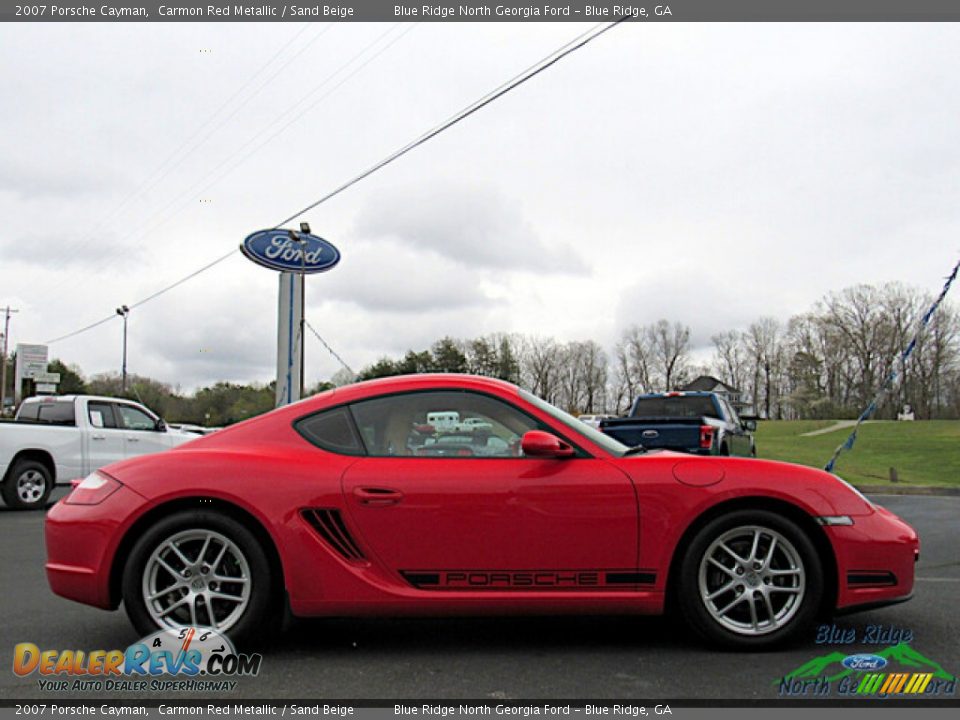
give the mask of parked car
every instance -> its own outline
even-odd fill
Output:
[[[637,396],[628,417],[601,420],[600,430],[630,447],[639,446],[649,449],[667,449],[699,455],[728,455],[756,457],[756,446],[753,433],[756,429],[756,418],[741,418],[722,395],[710,392],[668,392]]]
[[[580,414],[577,419],[594,428],[599,428],[601,420],[612,418],[612,415],[594,414]]]
[[[46,518],[47,578],[56,594],[108,610],[123,606],[141,636],[161,629],[211,626],[239,641],[273,634],[286,608],[295,616],[530,614],[659,614],[676,605],[691,626],[713,642],[752,650],[795,637],[821,615],[909,599],[919,544],[915,530],[834,475],[818,469],[770,461],[633,450],[515,386],[489,378],[445,374],[386,378],[337,388],[227,428],[167,452],[125,460],[95,471],[50,510]],[[413,428],[439,409],[486,420],[503,444],[488,456],[418,455],[407,445]]]
[[[0,473],[3,499],[10,508],[33,509],[43,507],[56,483],[64,484],[75,478],[81,478],[100,467],[126,458],[167,449],[199,437],[195,434],[169,430],[158,416],[142,405],[128,400],[95,396],[66,395],[34,397],[23,401],[13,422],[0,423]]]

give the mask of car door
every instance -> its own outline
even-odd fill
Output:
[[[730,450],[732,455],[739,456],[747,456],[750,452],[750,436],[736,412],[725,398],[719,398],[726,416],[733,429],[729,431],[730,441]]]
[[[125,452],[127,457],[133,457],[149,453],[157,452],[167,449],[168,445],[165,440],[165,434],[157,429],[157,419],[136,406],[119,402],[116,406],[120,422],[124,430]]]
[[[102,401],[92,401],[87,402],[88,438],[88,473],[109,464],[121,460],[126,456],[125,441],[125,431],[120,427],[113,403]]]
[[[350,410],[367,454],[348,468],[341,480],[349,520],[379,562],[422,589],[585,589],[605,587],[627,578],[637,563],[637,505],[632,483],[626,475],[602,459],[579,452],[576,457],[562,459],[521,457],[520,440],[525,431],[547,427],[516,407],[492,396],[462,390],[400,394],[352,404]],[[422,432],[428,412],[457,411],[460,417],[480,418],[484,424],[475,431]]]

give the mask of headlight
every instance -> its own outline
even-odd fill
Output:
[[[838,475],[831,473],[831,475],[847,487],[859,498],[871,508],[875,509],[877,507],[853,485]]]

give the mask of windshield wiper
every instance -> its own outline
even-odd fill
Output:
[[[637,445],[627,449],[624,453],[623,457],[646,453],[647,449],[642,445]]]

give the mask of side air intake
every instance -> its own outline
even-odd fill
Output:
[[[301,511],[301,515],[323,540],[345,559],[352,562],[364,561],[365,557],[350,534],[343,521],[339,510],[327,508],[309,508]]]

